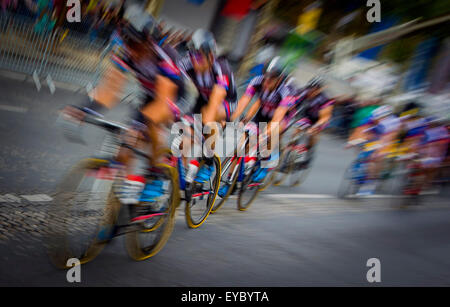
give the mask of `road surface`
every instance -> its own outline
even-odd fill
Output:
[[[421,205],[402,210],[393,207],[387,196],[348,202],[337,199],[336,195],[343,172],[354,156],[353,152],[343,150],[343,141],[326,134],[321,140],[317,149],[317,156],[307,180],[299,188],[272,187],[262,193],[247,212],[237,212],[235,199],[230,199],[218,213],[210,216],[201,228],[193,230],[187,228],[182,210],[177,213],[177,223],[169,242],[157,256],[144,262],[134,262],[127,256],[122,237],[115,238],[93,262],[81,266],[81,286],[275,286],[397,286],[450,285],[450,205],[447,199],[430,197]],[[0,77],[0,193],[0,286],[74,286],[66,281],[66,272],[57,270],[48,261],[42,241],[44,214],[51,201],[51,193],[61,176],[79,159],[91,155],[95,150],[95,144],[102,140],[102,133],[88,127],[85,132],[89,146],[68,143],[55,123],[59,109],[68,104],[78,104],[85,98],[82,94],[58,88],[53,95],[44,87],[38,93],[31,82]],[[381,283],[370,284],[366,278],[369,258],[378,258],[381,263]],[[119,120],[128,110],[123,106],[107,116]]]

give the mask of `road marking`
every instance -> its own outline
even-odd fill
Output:
[[[21,199],[16,196],[12,194],[7,194],[3,195],[0,195],[0,202],[16,203],[16,202],[20,203],[21,201]]]
[[[262,192],[261,197],[264,197],[276,199],[338,199],[338,197],[334,195],[328,194],[304,194],[300,193],[292,194],[263,194]],[[402,195],[376,194],[373,195],[348,195],[347,198],[364,199],[377,199],[398,198],[406,198],[410,196]],[[421,195],[436,195],[440,193],[437,191],[431,191],[427,192],[421,193]],[[230,195],[228,199],[236,199],[238,195]]]
[[[47,202],[53,200],[53,198],[45,194],[37,194],[33,195],[21,195],[21,197],[26,199],[27,200],[31,202]]]
[[[22,198],[30,202],[48,202],[53,200],[54,199],[50,196],[45,194],[43,194],[23,195],[17,196],[13,194],[6,194],[4,195],[0,195],[0,203],[21,203],[22,199]]]
[[[5,111],[21,113],[25,113],[28,112],[28,109],[23,107],[12,106],[8,105],[0,105],[0,110]]]
[[[270,198],[277,198],[275,199],[284,198],[293,198],[306,199],[304,198],[311,199],[332,199],[337,198],[337,197],[333,195],[323,194],[262,194],[260,195],[266,196]]]
[[[298,193],[300,194],[260,194],[266,197],[278,199],[282,198],[293,199],[337,199],[338,197],[334,195],[326,194],[304,194]],[[372,195],[348,195],[347,198],[368,199],[376,199],[397,198],[406,198],[410,196],[404,195],[400,195],[378,194]],[[420,194],[422,195],[437,195],[440,193],[437,191],[428,191],[426,192]]]

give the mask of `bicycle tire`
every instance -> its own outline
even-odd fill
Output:
[[[251,171],[248,175],[245,176],[240,189],[237,200],[237,207],[239,211],[244,211],[248,210],[248,209],[254,201],[259,192],[259,188],[252,189],[250,188],[249,190],[249,185],[252,184],[252,178],[257,168],[253,167]],[[243,194],[247,192],[248,191],[252,191],[253,193],[248,201],[246,202],[243,201]]]
[[[289,147],[286,147],[282,152],[281,156],[280,157],[280,162],[275,170],[274,169],[271,177],[272,177],[271,181],[274,186],[280,186],[285,180],[289,173],[288,172],[283,172],[281,171],[284,166],[285,168],[286,159],[288,156],[290,151]],[[275,179],[278,178],[280,179]]]
[[[211,211],[211,215],[217,212],[224,204],[231,194],[236,184],[238,177],[238,172],[237,172],[233,179],[227,192],[225,196],[216,202]],[[225,159],[224,164],[223,163],[225,169],[226,167],[228,162],[230,162],[230,168],[232,168],[232,162],[236,161],[235,167],[239,167],[240,164],[238,164],[238,158],[234,156],[235,160],[234,161],[230,161],[233,159],[229,158]],[[222,179],[225,174],[226,173],[221,173],[221,177]],[[220,185],[219,188],[220,190]]]
[[[355,162],[354,160],[347,168],[345,171],[344,175],[339,186],[337,196],[341,199],[345,199],[347,200],[354,199],[353,197],[349,197],[349,195],[354,195],[359,185],[355,184],[355,180],[352,177],[352,169]]]
[[[157,168],[161,169],[164,174],[171,183],[172,189],[168,202],[167,214],[156,219],[160,225],[156,229],[154,225],[146,229],[143,225],[137,229],[126,233],[125,241],[127,252],[131,258],[137,261],[143,261],[158,254],[165,245],[169,239],[173,230],[175,222],[175,217],[176,209],[180,201],[178,178],[177,170],[173,167],[161,163],[156,165]],[[151,234],[157,229],[161,229],[161,227],[164,227],[161,234],[153,244],[147,245],[143,243],[140,236]]]
[[[194,229],[200,227],[206,220],[211,212],[216,200],[219,189],[221,177],[221,163],[220,158],[216,155],[214,155],[213,160],[214,166],[215,164],[216,173],[215,177],[213,181],[214,186],[213,193],[208,194],[206,210],[203,213],[199,221],[195,221],[193,217],[192,210],[192,205],[193,199],[190,200],[190,202],[186,202],[185,209],[185,216],[186,222],[189,228]],[[199,168],[203,165],[204,161],[202,161]]]
[[[120,208],[120,204],[115,199],[112,192],[113,182],[111,185],[111,189],[108,194],[104,207],[104,216],[101,220],[95,227],[96,229],[94,238],[88,242],[86,248],[78,253],[75,253],[68,244],[69,231],[73,229],[68,229],[67,222],[72,217],[69,216],[73,203],[67,197],[79,195],[74,189],[80,185],[84,178],[87,171],[91,172],[110,165],[110,161],[102,159],[89,158],[80,161],[70,170],[60,183],[54,196],[54,201],[48,212],[48,224],[47,253],[52,263],[57,267],[63,269],[68,269],[67,260],[71,258],[77,258],[81,265],[91,261],[98,256],[107,243],[107,241],[98,241],[99,228],[109,226],[113,227],[117,219]],[[85,229],[80,230],[85,232]]]
[[[295,163],[296,165],[295,159],[288,159],[289,163],[287,168],[287,172],[290,177],[290,182],[292,178],[292,177],[297,176],[297,179],[292,183],[290,183],[290,187],[294,187],[298,186],[303,183],[305,179],[309,173],[311,168],[310,165],[303,167],[299,170],[294,170],[295,168]],[[293,175],[297,172],[300,172],[300,175]],[[312,158],[310,157],[306,159],[308,159],[312,160]]]

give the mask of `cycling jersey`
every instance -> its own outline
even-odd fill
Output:
[[[419,118],[411,120],[410,120],[405,123],[405,128],[406,132],[405,134],[405,138],[418,136],[423,134],[425,131],[427,127],[428,123],[426,119],[424,118]]]
[[[149,42],[155,52],[155,56],[144,57],[143,59],[137,62],[129,57],[129,51],[121,39],[119,34],[114,37],[115,44],[112,51],[111,60],[115,67],[124,72],[129,72],[134,74],[142,89],[146,97],[144,102],[141,108],[154,100],[155,92],[155,87],[156,77],[160,75],[168,78],[177,85],[178,91],[175,101],[168,101],[171,109],[176,117],[179,117],[180,110],[177,105],[178,98],[182,96],[184,92],[184,84],[181,72],[176,66],[177,54],[171,47],[158,47],[154,42]]]
[[[422,152],[422,166],[432,168],[439,167],[446,158],[448,152],[449,136],[447,127],[441,126],[437,127],[430,127],[425,130],[424,135],[422,142],[423,147]]]
[[[367,129],[367,131],[371,131],[377,135],[385,135],[389,133],[395,132],[397,131],[398,132],[401,126],[401,122],[399,118],[393,115],[390,115],[380,120],[378,123]],[[370,118],[365,122],[368,124],[372,124],[373,122],[371,118]]]
[[[294,100],[291,91],[287,85],[281,84],[276,88],[272,91],[264,90],[262,84],[263,84],[264,76],[260,75],[253,78],[250,82],[245,92],[248,97],[253,98],[256,94],[260,101],[260,107],[258,111],[253,120],[257,123],[262,122],[270,122],[273,116],[276,109],[280,106],[289,108],[293,106]]]
[[[211,69],[203,73],[196,72],[194,68],[192,55],[189,54],[179,60],[178,65],[192,81],[199,93],[197,101],[192,111],[193,114],[200,114],[203,107],[208,104],[210,96],[215,85],[218,85],[226,90],[226,96],[223,102],[227,117],[227,121],[229,120],[237,102],[237,96],[233,73],[227,61],[223,58],[214,60]]]
[[[449,139],[449,135],[448,130],[447,128],[443,126],[438,126],[440,127],[429,128],[425,129],[424,134],[424,143],[430,143],[440,141],[448,141]]]
[[[305,113],[305,117],[306,117],[310,120],[313,125],[319,120],[320,116],[320,111],[325,108],[334,104],[334,100],[330,99],[323,93],[319,93],[319,94],[312,98],[308,98],[304,99],[303,104],[306,104]]]
[[[302,102],[306,99],[308,91],[307,89],[296,89],[290,86],[290,90],[292,94],[293,98],[293,106],[290,107],[285,117],[284,121],[285,125],[288,125],[293,120],[295,120],[295,117],[302,116],[305,114],[297,114],[298,109],[302,104]],[[304,119],[300,119],[300,121],[295,125],[299,127],[304,127],[305,120]],[[310,120],[305,118],[308,123],[310,124]]]

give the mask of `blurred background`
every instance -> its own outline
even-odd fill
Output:
[[[399,114],[412,100],[421,106],[420,116],[437,118],[441,126],[448,127],[450,112],[450,0],[381,0],[380,22],[369,22],[367,16],[372,8],[363,0],[110,0],[81,0],[81,22],[68,22],[66,16],[69,8],[64,0],[0,0],[0,260],[0,285],[66,285],[65,272],[57,272],[48,264],[40,243],[45,234],[36,230],[46,222],[43,213],[50,202],[53,188],[61,177],[77,160],[90,154],[94,149],[68,143],[54,125],[60,109],[69,104],[79,104],[96,84],[110,63],[107,56],[114,43],[114,32],[129,4],[138,3],[157,18],[167,42],[183,53],[193,31],[199,28],[211,29],[216,38],[220,54],[228,58],[234,70],[240,97],[251,77],[260,74],[264,64],[277,55],[283,55],[299,88],[319,74],[326,80],[326,95],[337,100],[331,122],[319,143],[312,169],[305,182],[298,188],[274,187],[261,194],[248,215],[236,212],[233,198],[220,214],[210,217],[201,231],[188,231],[181,220],[166,247],[155,259],[142,263],[127,262],[122,245],[115,242],[90,266],[86,266],[86,285],[267,286],[331,285],[366,285],[366,259],[379,256],[385,268],[384,285],[450,285],[450,233],[448,195],[427,201],[427,210],[419,209],[405,214],[392,209],[382,194],[360,203],[336,198],[345,170],[354,158],[356,153],[343,149],[360,111],[373,104],[388,104]],[[103,135],[87,127],[86,138],[91,145],[102,143]],[[130,107],[124,104],[109,115],[114,119],[121,120]],[[139,86],[132,81],[123,100],[131,101]]]
[[[326,75],[329,82],[328,89],[332,96],[345,95],[359,101],[382,97],[383,102],[397,106],[411,99],[421,102],[429,113],[449,114],[449,19],[450,1],[384,1],[380,7],[380,22],[368,22],[367,16],[371,7],[361,0],[330,1],[246,0],[153,0],[149,1],[101,0],[81,1],[81,22],[68,22],[66,1],[54,0],[2,0],[0,14],[0,68],[8,71],[24,73],[33,78],[39,90],[42,83],[48,83],[53,91],[53,80],[88,89],[94,86],[108,62],[105,58],[115,27],[122,17],[127,6],[136,2],[141,4],[159,20],[170,44],[177,46],[186,42],[194,30],[200,28],[209,29],[215,34],[221,54],[226,56],[233,65],[237,77],[243,86],[251,76],[260,73],[263,63],[275,55],[284,55],[300,86],[317,74]],[[346,126],[345,107],[350,101],[344,101],[335,109],[336,117],[332,126],[335,130],[345,134]]]

